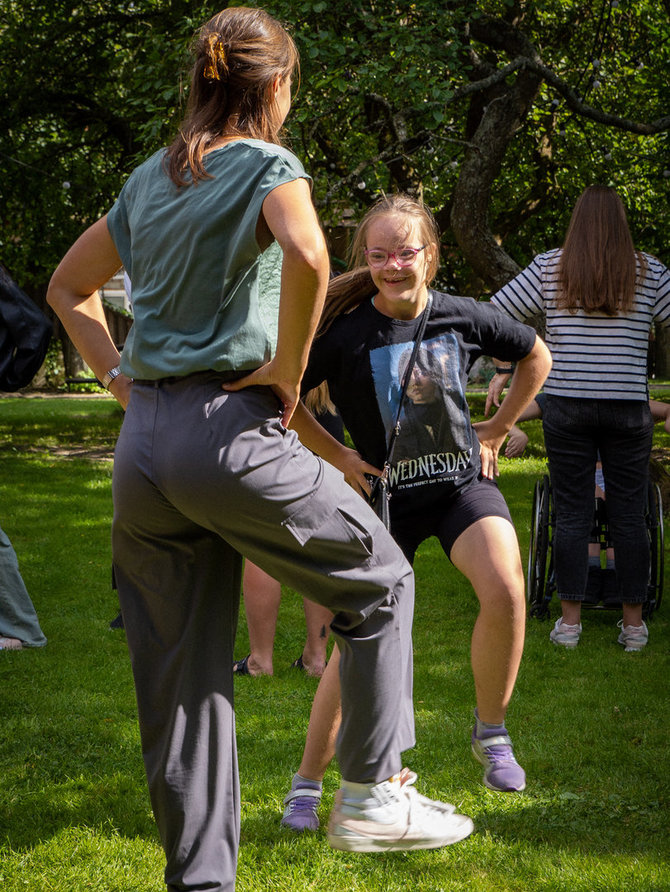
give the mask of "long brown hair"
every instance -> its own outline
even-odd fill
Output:
[[[334,278],[329,283],[324,307],[316,336],[321,336],[338,316],[350,311],[363,302],[376,294],[377,290],[365,261],[365,253],[368,229],[373,220],[386,215],[406,218],[408,232],[412,224],[417,226],[422,243],[433,246],[429,256],[426,271],[426,285],[430,285],[437,273],[439,266],[439,231],[431,210],[421,202],[402,192],[383,196],[368,209],[357,227],[350,250],[350,271]]]
[[[224,134],[257,139],[279,144],[282,122],[276,112],[272,90],[275,80],[291,77],[298,68],[299,60],[297,49],[291,37],[277,21],[262,9],[237,7],[223,10],[202,26],[198,31],[192,48],[195,60],[191,75],[191,85],[185,118],[179,133],[167,150],[164,161],[167,173],[177,186],[188,185],[187,167],[194,184],[208,176],[203,164],[204,153]]]
[[[613,188],[595,185],[584,190],[574,208],[563,246],[559,267],[559,294],[557,300],[558,307],[574,313],[581,309],[588,313],[601,312],[612,317],[629,311],[634,304],[636,283],[647,267],[643,254],[635,250],[623,203]]]

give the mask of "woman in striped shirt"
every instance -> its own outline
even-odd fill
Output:
[[[543,426],[556,512],[556,525],[553,544],[557,589],[563,610],[549,637],[554,643],[575,648],[581,633],[581,604],[586,589],[588,539],[593,510],[593,481],[597,455],[600,451],[608,496],[608,514],[616,558],[617,584],[624,610],[619,641],[629,652],[646,646],[649,632],[641,616],[649,575],[649,550],[644,513],[653,424],[648,404],[647,357],[651,325],[670,325],[670,271],[658,260],[635,249],[622,203],[613,188],[592,185],[582,193],[573,212],[563,248],[538,255],[530,265],[492,297],[492,304],[520,321],[543,315],[546,326],[546,340],[554,362],[544,388],[547,397]],[[488,401],[497,403],[506,377],[496,373]]]

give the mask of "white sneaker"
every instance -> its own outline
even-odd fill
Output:
[[[635,652],[644,648],[648,641],[648,628],[643,620],[641,626],[623,625],[623,620],[620,620],[617,625],[621,630],[618,639],[618,643],[623,644],[626,652]]]
[[[357,852],[374,852],[437,848],[458,842],[468,836],[475,828],[469,817],[455,813],[455,807],[447,803],[431,800],[417,793],[413,786],[417,775],[404,768],[402,773],[388,781],[367,787],[359,786],[365,798],[357,799],[349,798],[344,787],[337,792],[328,827],[328,842],[334,849]]]
[[[561,616],[556,622],[554,627],[550,633],[550,639],[553,643],[561,645],[567,648],[575,648],[578,644],[582,629],[581,623],[573,625],[565,624]]]

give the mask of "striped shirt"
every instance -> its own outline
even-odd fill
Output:
[[[561,250],[557,249],[536,256],[530,265],[490,298],[493,305],[521,322],[540,315],[546,318],[545,340],[553,358],[553,366],[544,387],[545,393],[578,398],[648,400],[647,369],[647,355],[652,321],[663,326],[670,325],[670,271],[655,258],[645,254],[647,268],[644,277],[636,285],[634,305],[628,313],[610,317],[601,312],[586,313],[580,309],[574,314],[557,308],[558,273]]]

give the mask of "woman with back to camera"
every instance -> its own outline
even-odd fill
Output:
[[[53,275],[48,296],[85,361],[127,410],[115,453],[113,558],[135,681],[142,746],[153,809],[167,860],[165,879],[170,892],[234,890],[239,833],[239,789],[233,713],[233,651],[243,555],[277,579],[331,609],[342,654],[343,728],[338,747],[343,783],[333,819],[332,845],[342,849],[431,848],[457,841],[472,832],[472,822],[441,803],[420,798],[402,771],[401,751],[414,744],[411,698],[411,622],[414,589],[411,568],[376,517],[333,469],[311,454],[285,426],[292,416],[330,272],[325,243],[311,202],[308,178],[297,158],[279,145],[279,132],[291,104],[291,81],[299,59],[288,33],[263,10],[238,7],[217,14],[198,31],[187,115],[177,139],[132,172],[112,210],[79,237]],[[260,253],[275,238],[284,251],[277,346],[273,359],[258,312],[257,278]],[[134,322],[121,359],[110,336],[97,290],[123,263],[132,279]],[[227,393],[226,386],[256,369],[255,387]]]
[[[575,648],[581,636],[581,604],[585,594],[588,568],[588,542],[593,514],[593,482],[598,451],[601,457],[607,495],[609,527],[616,556],[617,587],[623,610],[618,640],[628,652],[641,650],[648,642],[648,629],[641,616],[649,577],[649,546],[645,521],[648,467],[654,426],[648,402],[647,361],[650,324],[670,325],[670,272],[658,260],[635,249],[622,202],[613,188],[594,185],[583,191],[574,208],[563,247],[540,255],[523,271],[492,297],[492,304],[519,321],[541,314],[546,317],[546,338],[554,363],[544,388],[547,399],[542,420],[556,513],[553,549],[557,590],[563,612],[549,635],[554,644]],[[487,407],[498,399],[508,376],[496,375],[492,381]]]

